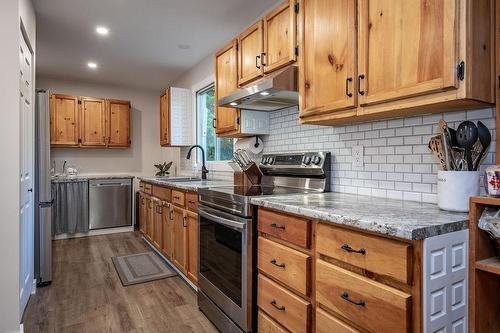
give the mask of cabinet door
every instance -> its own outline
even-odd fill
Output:
[[[50,124],[51,146],[78,146],[79,130],[78,99],[76,96],[72,96],[57,94],[52,94],[50,98]]]
[[[169,89],[166,89],[160,96],[160,146],[166,146],[170,144],[170,119],[169,108],[170,102],[169,93]]]
[[[264,52],[261,60],[264,67],[264,73],[269,73],[296,61],[295,47],[297,46],[296,36],[297,16],[294,8],[295,0],[287,0],[274,10],[265,16],[263,23],[264,25]]]
[[[82,105],[81,112],[81,146],[106,146],[106,139],[105,120],[106,116],[105,111],[105,103],[103,99],[96,99],[84,97],[81,101]]]
[[[171,203],[167,203],[163,210],[163,222],[162,235],[163,233],[162,242],[162,249],[164,254],[170,259],[172,258],[173,246],[173,207]]]
[[[456,70],[458,62],[458,47],[457,30],[459,25],[458,18],[458,0],[436,1],[409,0],[401,1],[370,0],[359,0],[359,54],[358,58],[359,74],[359,86],[360,104],[365,105],[400,99],[407,97],[421,95],[452,88],[458,87]]]
[[[154,208],[153,217],[154,217],[153,221],[154,225],[153,242],[155,246],[159,249],[161,249],[162,243],[162,228],[163,216],[162,212],[163,208],[162,202],[159,200],[155,200],[154,203]]]
[[[218,99],[226,96],[238,88],[237,57],[237,40],[234,40],[216,54],[215,65],[215,70],[216,76],[215,81],[215,102],[216,134],[223,134],[238,131],[239,127],[238,120],[239,114],[239,110],[228,107],[218,107]]]
[[[108,138],[107,142],[108,146],[113,147],[129,147],[131,143],[130,140],[130,101],[108,100],[107,103],[107,122]]]
[[[146,198],[147,205],[146,224],[146,238],[150,241],[154,240],[153,239],[154,229],[153,202],[150,198]]]
[[[302,70],[300,74],[300,116],[307,116],[352,108],[356,106],[355,82],[356,72],[356,0],[309,0],[301,3],[301,23],[302,27],[301,58]]]
[[[250,27],[238,37],[238,83],[240,86],[248,83],[253,80],[262,76],[263,72],[262,59],[261,59],[263,51],[263,25],[262,21],[259,21]]]
[[[184,273],[186,273],[187,265],[187,257],[186,253],[187,247],[187,224],[185,211],[182,209],[174,206],[173,211],[174,244],[173,251],[173,257],[172,255],[173,263]]]
[[[196,284],[198,280],[198,214],[188,211],[186,211],[187,218],[187,222],[188,254],[188,259],[187,276],[192,282]]]
[[[141,192],[140,197],[140,205],[139,224],[139,229],[142,234],[146,234],[147,218],[147,205],[146,198]]]

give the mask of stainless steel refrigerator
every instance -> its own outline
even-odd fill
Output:
[[[41,89],[37,89],[36,100],[36,122],[35,128],[36,138],[35,142],[36,146],[35,155],[35,179],[36,185],[35,198],[36,202],[35,223],[35,276],[38,286],[42,286],[50,283],[52,279],[52,211],[53,201],[51,187],[51,177],[50,138],[50,125],[49,92]]]

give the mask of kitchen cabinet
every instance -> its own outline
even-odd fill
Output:
[[[139,221],[138,226],[139,224],[139,230],[142,234],[146,234],[147,222],[147,209],[146,196],[144,193],[140,192],[140,204]]]
[[[153,197],[146,197],[147,212],[146,213],[146,231],[145,236],[149,241],[153,242],[154,232],[154,210]]]
[[[51,142],[52,147],[97,148],[125,148],[130,147],[130,101],[72,96],[57,94],[51,94],[50,110]]]
[[[263,72],[262,58],[263,52],[263,41],[264,37],[263,30],[263,23],[261,19],[238,36],[238,85],[242,86],[262,76]]]
[[[163,211],[163,222],[162,235],[163,233],[162,241],[162,245],[161,249],[168,259],[171,259],[173,254],[173,205],[167,202],[164,206]]]
[[[297,33],[297,13],[298,7],[295,7],[295,0],[287,0],[269,13],[263,19],[264,41],[263,53],[261,61],[263,66],[263,72],[266,74],[290,64],[296,61]]]
[[[86,97],[81,98],[81,146],[106,146],[106,130],[105,126],[106,116],[105,103],[104,99],[98,99]]]
[[[215,111],[215,124],[216,134],[219,136],[227,136],[239,132],[240,124],[239,117],[240,110],[238,109],[227,107],[219,107],[217,101],[222,97],[226,96],[238,88],[238,74],[237,70],[238,66],[237,49],[238,46],[236,38],[219,51],[215,55]]]
[[[301,53],[300,81],[299,88],[301,97],[300,102],[300,116],[304,117],[340,111],[345,114],[344,110],[355,109],[347,113],[355,116],[358,96],[355,91],[356,66],[356,10],[357,0],[326,1],[322,0],[309,0],[301,3],[301,14],[303,25],[303,31],[301,41]]]
[[[160,146],[189,146],[195,143],[194,132],[192,126],[194,119],[194,111],[191,107],[192,94],[191,90],[187,89],[173,87],[169,87],[162,92],[160,96]]]
[[[107,142],[108,147],[129,147],[131,143],[130,134],[130,102],[121,100],[106,100],[107,108],[107,133],[108,137]]]
[[[162,230],[163,224],[163,202],[160,200],[155,198],[153,202],[153,221],[154,229],[152,237],[153,242],[155,246],[159,249],[161,249],[162,245],[162,240],[163,234]]]
[[[186,211],[187,232],[188,246],[188,254],[187,275],[189,279],[195,283],[197,283],[198,279],[198,215],[190,211]]]
[[[300,98],[299,115],[301,123],[332,125],[433,112],[440,112],[487,106],[494,102],[494,36],[493,1],[452,0],[448,1],[428,1],[344,0],[340,1],[308,0],[301,3],[299,23],[301,27],[300,42],[300,73],[299,86]]]
[[[78,146],[79,142],[79,111],[78,98],[79,97],[59,94],[51,94],[50,99],[50,122],[51,146],[55,147],[59,146],[64,147],[71,147]]]
[[[174,206],[173,211],[173,240],[174,238],[172,260],[179,270],[185,274],[186,274],[187,266],[187,219],[186,214],[184,209]]]

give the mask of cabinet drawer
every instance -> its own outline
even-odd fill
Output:
[[[143,183],[143,191],[146,193],[151,195],[152,193],[152,184],[147,183]]]
[[[258,314],[258,332],[261,333],[287,333],[287,331],[265,314],[261,311],[259,311]]]
[[[154,185],[152,191],[153,196],[165,201],[171,201],[171,189],[165,187]]]
[[[317,252],[361,268],[377,274],[390,277],[408,284],[412,284],[412,246],[409,244],[385,238],[369,235],[319,222],[316,230],[317,240],[316,246]]]
[[[258,284],[258,294],[257,298],[258,306],[267,313],[279,323],[292,332],[308,332],[310,312],[310,303],[295,295],[291,292],[273,282],[259,273]]]
[[[305,248],[310,248],[310,220],[266,210],[259,209],[258,214],[258,230],[262,232]]]
[[[176,190],[172,190],[172,201],[175,205],[179,206],[184,207],[185,203],[185,194],[182,192]]]
[[[340,333],[361,333],[357,330],[347,324],[325,312],[324,310],[318,308],[316,311],[316,333],[333,333],[331,332]]]
[[[318,302],[344,317],[372,332],[408,332],[410,325],[411,295],[405,293],[326,262],[318,260],[316,264],[316,298]],[[381,320],[381,318],[387,318],[387,314],[390,314],[390,320]]]
[[[186,193],[185,197],[186,205],[187,209],[193,212],[197,213],[198,209],[198,197],[197,193]]]
[[[259,237],[258,244],[258,268],[267,274],[299,292],[305,295],[309,295],[309,288],[310,256],[262,237]]]

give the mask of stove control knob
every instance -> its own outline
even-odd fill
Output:
[[[311,157],[309,156],[304,156],[303,161],[303,162],[305,165],[309,165],[311,162]]]
[[[312,162],[313,164],[318,165],[319,165],[321,161],[321,157],[320,157],[316,155],[314,157],[313,155]]]
[[[261,164],[265,164],[266,162],[266,158],[264,157],[262,157],[261,162]]]
[[[268,163],[271,164],[273,164],[274,160],[274,158],[273,157],[269,157],[268,159]]]

